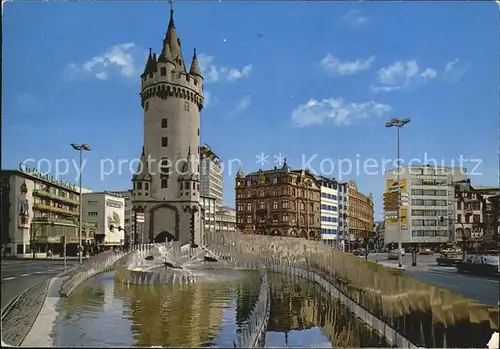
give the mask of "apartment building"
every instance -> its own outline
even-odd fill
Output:
[[[347,214],[348,220],[349,232],[352,241],[354,239],[360,240],[366,238],[371,238],[373,235],[374,213],[374,203],[372,194],[365,195],[359,191],[355,180],[348,181],[348,210]]]
[[[338,230],[338,234],[341,246],[344,250],[346,240],[350,240],[349,232],[348,219],[348,204],[349,200],[348,193],[348,182],[338,182],[338,209],[339,215]]]
[[[495,210],[493,198],[500,195],[500,188],[495,187],[477,186],[470,186],[470,190],[466,192],[455,192],[456,215],[455,232],[454,241],[461,242],[465,241],[471,248],[475,245],[488,244],[494,243],[495,238],[500,232],[499,223],[495,224],[495,218],[498,222],[498,208]],[[495,228],[497,232],[495,235]]]
[[[216,207],[218,212],[222,209],[223,195],[223,170],[221,160],[211,149],[207,144],[200,146],[200,195],[207,197],[214,197],[216,200]]]
[[[304,170],[291,170],[285,161],[282,168],[275,168],[271,170],[261,170],[245,175],[240,167],[236,177],[236,210],[237,228],[246,233],[266,235],[276,235],[292,237],[298,237],[316,240],[321,239],[320,230],[321,224],[320,219],[321,215],[320,208],[320,187],[312,174]]]
[[[79,242],[79,188],[71,183],[57,179],[53,176],[41,172],[37,169],[21,163],[18,170],[4,170],[0,172],[2,214],[1,238],[6,254],[20,257],[29,256],[34,252],[44,254],[49,250],[56,255],[62,253],[63,248],[62,237],[66,238],[68,255],[76,254],[76,247]],[[82,225],[82,241],[92,240],[95,230],[95,226],[84,221]],[[82,188],[83,193],[91,191],[87,189]]]
[[[390,170],[385,173],[386,193],[394,192],[401,188],[401,195],[405,197],[401,210],[401,231],[397,217],[393,216],[386,216],[385,225],[385,244],[394,244],[401,240],[403,246],[413,247],[419,245],[440,245],[446,243],[453,242],[455,227],[455,189],[453,183],[466,180],[466,169],[439,166],[419,165],[402,167],[400,174],[400,183],[398,183],[397,169]]]
[[[323,176],[313,176],[320,187],[320,209],[321,213],[320,224],[320,229],[321,239],[323,243],[333,246],[337,246],[338,241],[339,223],[339,208],[338,185],[337,181],[334,179],[330,179]]]

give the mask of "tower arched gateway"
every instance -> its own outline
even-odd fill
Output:
[[[141,79],[141,103],[144,114],[143,148],[137,172],[133,175],[133,205],[144,207],[145,217],[145,233],[150,242],[174,238],[184,244],[190,242],[193,235],[197,243],[201,243],[200,210],[185,210],[184,207],[200,207],[199,176],[199,153],[200,113],[204,104],[203,81],[195,50],[189,70],[185,67],[181,44],[174,22],[174,11],[171,9],[169,26],[162,44],[161,53],[157,56],[151,49]]]

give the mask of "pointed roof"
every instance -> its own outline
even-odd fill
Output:
[[[149,53],[145,68],[143,75],[157,71],[156,70],[156,62],[153,57],[152,50],[153,49],[149,48]]]
[[[240,163],[239,168],[237,174],[237,178],[243,178],[244,176],[244,175],[241,164]]]
[[[175,65],[175,62],[172,56],[172,54],[168,43],[167,34],[166,34],[164,39],[163,42],[163,48],[161,53],[159,57],[158,58],[158,62],[166,63],[169,62]]]
[[[151,181],[152,179],[151,175],[148,170],[150,168],[149,165],[149,160],[146,158],[145,153],[144,147],[143,146],[140,159],[140,163],[136,172],[133,174],[132,179],[133,182],[140,181]]]
[[[189,73],[192,75],[202,77],[200,68],[196,53],[196,49],[195,47],[194,51],[191,65]]]
[[[174,11],[171,7],[170,14],[170,18],[166,38],[171,51],[172,57],[178,68],[186,72],[184,61],[182,56],[181,43],[176,31],[174,20]]]

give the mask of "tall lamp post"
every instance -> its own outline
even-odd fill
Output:
[[[401,205],[401,196],[400,173],[400,128],[409,123],[410,119],[406,118],[402,119],[394,118],[384,124],[387,128],[396,127],[397,131],[397,170],[398,192],[398,214],[399,236],[398,242],[399,260],[399,267],[401,268],[403,264],[402,257],[402,228]]]
[[[82,211],[83,207],[82,198],[82,160],[82,151],[90,151],[90,146],[87,144],[74,144],[74,143],[70,145],[73,149],[79,152],[79,232],[78,236],[79,240],[79,263],[81,264],[83,263],[82,256]]]

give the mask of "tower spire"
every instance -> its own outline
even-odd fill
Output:
[[[196,49],[195,47],[194,51],[191,65],[189,73],[196,76],[202,77],[200,69],[198,59],[197,61]]]

